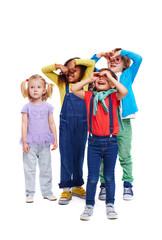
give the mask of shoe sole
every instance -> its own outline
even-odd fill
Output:
[[[84,196],[73,193],[72,192],[72,196],[78,197],[82,199],[86,199],[86,195],[84,195]]]
[[[26,201],[26,203],[33,203],[35,201]]]
[[[129,201],[133,200],[133,196],[123,196],[123,200],[128,201]]]
[[[114,216],[107,215],[107,218],[113,220],[114,218],[114,220],[118,218],[118,215],[114,215]]]
[[[57,199],[58,198],[54,199],[50,199],[46,197],[43,198],[46,199],[50,201],[56,201]]]
[[[65,205],[69,204],[69,203],[72,198],[72,197],[68,200],[60,200],[58,201],[59,205]]]
[[[105,201],[106,199],[106,197],[103,197],[99,196],[98,199],[102,201]]]
[[[84,217],[80,216],[80,220],[85,221],[86,221],[90,220],[92,216],[86,217]]]

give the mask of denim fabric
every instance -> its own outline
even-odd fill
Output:
[[[59,141],[61,160],[61,178],[59,186],[61,188],[77,186],[81,186],[84,184],[83,177],[83,164],[85,148],[86,143],[87,139],[87,120],[86,107],[84,101],[68,91],[67,88],[65,97],[61,111],[60,118],[60,124]]]
[[[41,192],[43,196],[47,196],[52,194],[52,178],[51,159],[50,146],[30,146],[30,151],[28,152],[23,152],[23,161],[24,167],[25,181],[26,195],[31,194],[29,195],[34,195],[35,191],[35,180],[36,172],[37,160],[38,162],[40,172],[39,176]]]
[[[129,119],[123,119],[124,129],[124,131],[122,131],[117,135],[118,147],[118,153],[120,164],[123,170],[123,174],[122,179],[124,182],[129,182],[131,187],[134,179],[132,173],[132,168],[133,166],[131,152],[132,134],[131,120]],[[103,187],[105,182],[105,180],[104,182],[103,169],[103,164],[101,161],[100,176],[100,181],[102,184]]]
[[[103,158],[104,167],[104,171],[103,169],[104,174],[106,190],[106,203],[114,203],[115,189],[115,178],[114,173],[117,155],[118,152],[117,137],[112,135],[108,136],[102,136],[90,135],[88,139],[88,177],[86,193],[86,204],[89,205],[94,205],[95,203],[95,196],[97,183],[99,179],[99,173],[101,161]]]

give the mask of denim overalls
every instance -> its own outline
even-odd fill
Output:
[[[59,142],[61,158],[61,178],[59,186],[60,188],[77,186],[81,186],[84,184],[83,177],[83,172],[82,172],[84,156],[85,147],[87,139],[87,117],[86,108],[84,100],[76,96],[72,93],[69,93],[69,85],[66,85],[66,92],[60,116],[60,129]]]

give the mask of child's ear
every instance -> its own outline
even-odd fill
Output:
[[[47,91],[47,89],[44,89],[43,93],[44,95]]]

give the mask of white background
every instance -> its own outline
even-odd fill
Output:
[[[114,1],[102,0],[98,1],[84,0],[80,1],[72,0],[63,1],[48,0],[44,1],[30,0],[13,0],[1,2],[0,11],[1,35],[0,54],[1,64],[0,85],[1,89],[0,100],[1,119],[0,132],[1,137],[0,196],[1,239],[5,240],[14,239],[32,240],[37,239],[91,239],[95,237],[99,239],[145,239],[149,238],[158,240],[162,238],[160,221],[162,212],[161,201],[161,173],[162,169],[161,158],[161,103],[161,46],[162,42],[161,27],[161,0],[134,1],[126,0]],[[139,110],[136,119],[132,121],[133,129],[133,145],[132,152],[134,164],[134,189],[135,197],[133,201],[127,202],[122,200],[123,185],[121,180],[122,172],[118,160],[116,167],[116,201],[115,205],[119,215],[118,220],[111,221],[106,218],[105,209],[105,204],[97,199],[99,188],[97,189],[95,210],[92,219],[88,222],[81,222],[79,217],[84,207],[84,201],[74,197],[68,206],[61,206],[56,202],[50,202],[42,198],[39,188],[38,173],[35,200],[33,204],[25,204],[24,178],[22,160],[22,151],[19,141],[21,133],[21,108],[28,101],[23,99],[20,90],[21,82],[35,73],[41,74],[41,67],[55,62],[63,64],[70,57],[90,58],[95,53],[112,50],[115,46],[138,53],[143,57],[143,61],[134,83],[134,90]],[[53,175],[53,192],[59,198],[62,191],[58,188],[60,167],[59,149],[52,153]],[[58,88],[56,87],[51,101],[55,108],[55,119],[58,130],[60,105]],[[87,174],[86,157],[85,155],[84,172],[84,178],[86,183]],[[101,60],[98,68],[106,66],[106,62]],[[48,82],[51,81],[45,77]]]

